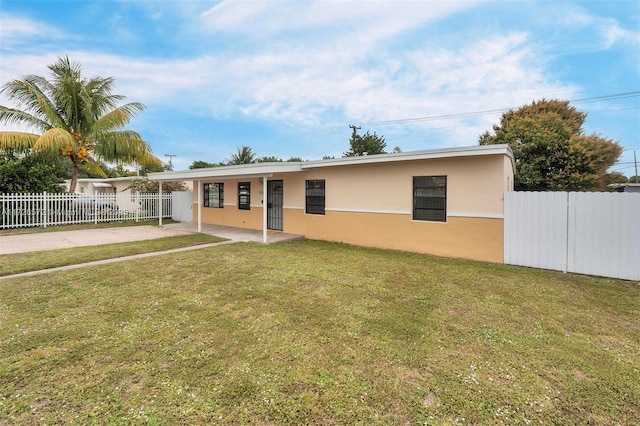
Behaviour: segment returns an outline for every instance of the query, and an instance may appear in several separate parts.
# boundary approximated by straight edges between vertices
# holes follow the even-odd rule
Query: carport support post
[[[268,208],[268,196],[267,192],[268,184],[267,186],[268,181],[268,177],[264,175],[263,182],[263,243],[267,244],[267,230]]]
[[[159,210],[159,226],[162,226],[163,209],[162,194],[162,181],[160,181],[158,182],[159,186],[159,194],[158,201],[159,207],[158,212]]]
[[[202,185],[201,180],[198,180],[197,183],[198,187],[197,192],[197,232],[201,234],[202,226],[201,228],[202,216],[202,196],[201,198]]]

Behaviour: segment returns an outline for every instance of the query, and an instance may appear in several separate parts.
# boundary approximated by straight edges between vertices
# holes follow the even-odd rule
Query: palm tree
[[[154,156],[150,147],[137,132],[123,129],[135,114],[145,109],[142,103],[132,103],[116,106],[125,96],[112,94],[113,78],[94,77],[90,79],[83,78],[80,65],[71,61],[66,56],[48,67],[54,77],[50,82],[43,77],[32,75],[6,83],[1,90],[18,105],[15,109],[0,105],[0,123],[26,125],[37,133],[14,131],[0,131],[0,150],[51,152],[64,156],[72,163],[72,177],[69,192],[75,192],[80,167],[86,168],[102,176],[106,176],[98,164],[98,160],[125,165],[162,165],[161,160]]]
[[[237,153],[231,155],[231,158],[228,163],[231,165],[250,164],[256,162],[256,157],[251,148],[246,146],[242,146],[241,148],[237,148]]]

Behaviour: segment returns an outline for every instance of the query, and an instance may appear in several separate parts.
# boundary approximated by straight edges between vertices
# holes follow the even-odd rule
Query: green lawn
[[[640,283],[370,249],[313,241],[298,241],[275,245],[235,244],[0,282],[0,424],[324,424],[632,424],[640,422]]]
[[[184,235],[140,241],[65,249],[11,254],[7,255],[0,255],[0,276],[6,276],[31,271],[47,269],[101,260],[180,248],[224,241],[224,239],[205,234],[189,234]]]

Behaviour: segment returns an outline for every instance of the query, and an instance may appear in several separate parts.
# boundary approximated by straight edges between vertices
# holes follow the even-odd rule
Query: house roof
[[[106,178],[78,178],[77,183],[106,183],[111,182],[130,181],[136,179],[140,179],[145,178],[142,176],[124,176],[126,177]],[[64,181],[66,182],[70,182],[70,178]]]
[[[513,154],[506,143],[497,145],[487,145],[467,147],[459,147],[407,152],[349,157],[301,162],[289,162],[257,163],[241,165],[216,167],[179,171],[152,173],[148,174],[149,179],[158,181],[203,179],[214,178],[267,177],[277,173],[288,173],[317,168],[408,161],[448,158],[495,155],[506,155],[510,157],[513,169],[515,170],[515,162]]]
[[[617,183],[609,184],[608,187],[614,188],[618,188],[623,187],[621,188],[628,187],[640,187],[640,183],[634,183],[628,182],[630,183]]]

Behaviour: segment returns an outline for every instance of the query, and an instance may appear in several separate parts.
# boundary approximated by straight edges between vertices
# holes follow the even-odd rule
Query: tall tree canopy
[[[382,154],[385,153],[386,143],[383,136],[378,136],[375,132],[371,135],[368,130],[364,135],[360,135],[356,132],[359,127],[352,127],[353,132],[349,142],[350,146],[350,150],[343,154],[343,157],[350,157],[366,155]]]
[[[138,133],[124,128],[135,114],[145,109],[143,104],[134,102],[116,106],[125,96],[112,94],[114,79],[97,77],[87,79],[82,76],[80,65],[70,61],[68,57],[62,57],[49,67],[53,78],[48,80],[41,76],[29,75],[20,80],[8,81],[1,90],[17,105],[16,109],[0,105],[0,123],[25,125],[38,133],[11,131],[0,132],[0,150],[12,150],[40,152],[53,152],[69,159],[72,165],[70,192],[75,192],[80,168],[90,168],[104,177],[104,173],[96,160],[129,165],[162,165],[161,161],[153,155],[150,147]]]
[[[251,164],[256,162],[256,156],[253,152],[251,148],[246,146],[242,146],[241,148],[237,148],[237,152],[234,154],[232,154],[228,164],[232,165]]]
[[[516,161],[515,190],[559,190],[582,191],[606,189],[607,171],[618,159],[622,152],[622,148],[618,143],[595,134],[585,136],[583,128],[586,114],[569,105],[568,101],[542,99],[503,114],[499,125],[494,125],[492,134],[485,132],[479,138],[480,145],[507,143],[513,151]]]

